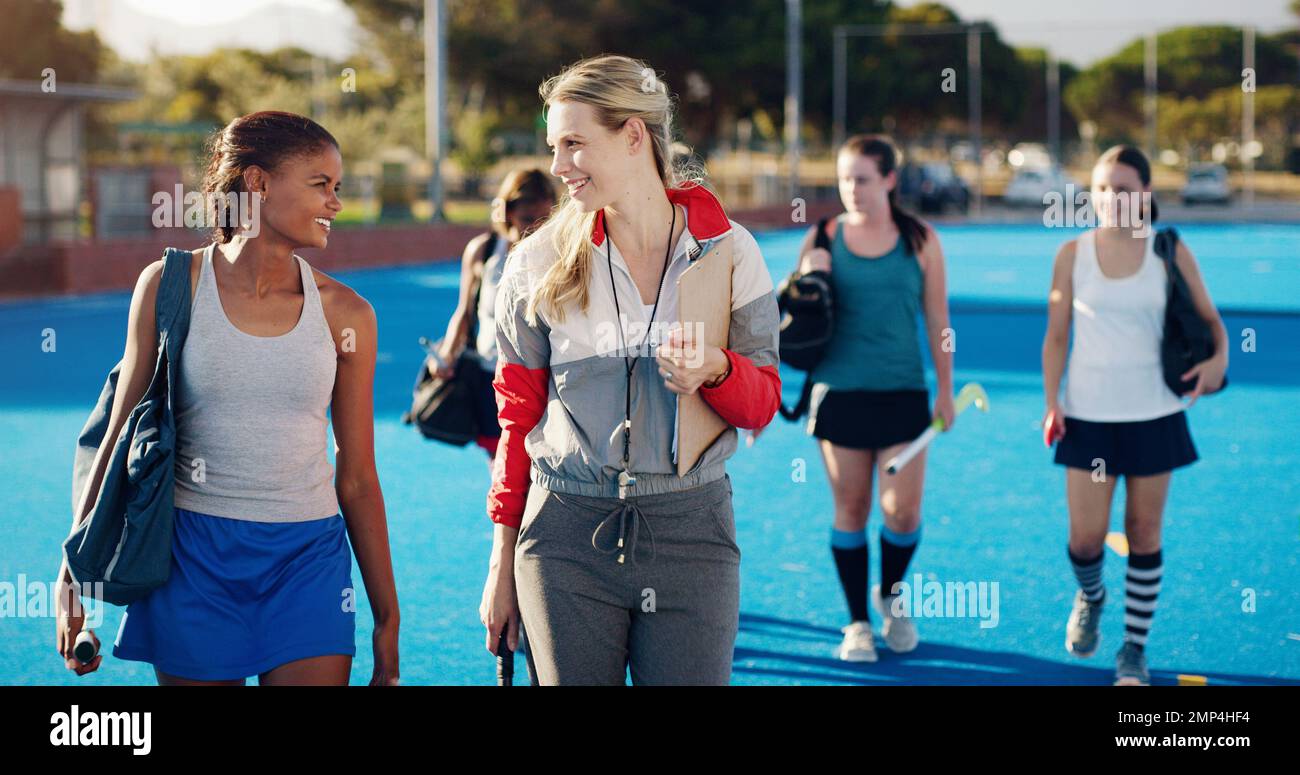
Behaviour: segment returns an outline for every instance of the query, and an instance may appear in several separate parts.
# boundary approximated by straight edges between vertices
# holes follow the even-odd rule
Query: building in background
[[[56,83],[52,91],[44,91],[41,82],[0,80],[0,253],[17,244],[76,238],[86,170],[84,131],[87,107],[94,102],[128,101],[138,96],[129,89],[96,85]]]

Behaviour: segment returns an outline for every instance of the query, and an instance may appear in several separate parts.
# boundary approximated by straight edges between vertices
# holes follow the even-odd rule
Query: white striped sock
[[[1125,628],[1124,640],[1142,646],[1146,644],[1157,604],[1157,597],[1160,592],[1163,563],[1151,568],[1135,568],[1130,564],[1126,571]]]

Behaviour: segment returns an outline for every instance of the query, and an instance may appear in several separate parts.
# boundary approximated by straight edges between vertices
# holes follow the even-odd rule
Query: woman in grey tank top
[[[894,585],[903,581],[920,536],[920,509],[925,467],[924,451],[896,474],[887,473],[886,463],[940,416],[949,429],[955,417],[952,378],[952,352],[943,251],[932,228],[898,207],[895,194],[897,151],[884,137],[859,135],[848,139],[837,155],[837,178],[846,213],[826,225],[832,251],[814,248],[815,228],[809,231],[800,250],[800,272],[830,271],[835,288],[835,328],[825,357],[813,372],[809,432],[818,438],[836,506],[830,544],[851,617],[836,655],[847,661],[875,661],[877,657],[868,611],[869,562],[865,528],[871,505],[874,468],[884,522],[880,537],[880,584],[872,588],[871,600],[883,620],[881,635],[894,653],[914,650],[919,638]],[[932,408],[926,386],[918,318],[923,315],[938,391]]]
[[[194,253],[191,270],[192,320],[178,365],[176,455],[172,565],[167,583],[129,606],[113,649],[116,657],[153,663],[160,685],[239,683],[256,674],[261,684],[348,684],[355,647],[355,598],[351,548],[355,548],[374,618],[374,685],[398,681],[398,611],[383,502],[373,451],[373,377],[376,354],[376,323],[373,308],[350,288],[315,270],[292,252],[299,247],[325,248],[339,202],[342,161],[336,139],[310,119],[289,113],[262,112],[236,118],[216,136],[203,188],[214,208],[215,242]],[[106,439],[113,439],[147,386],[153,365],[154,305],[162,261],[146,266],[133,297],[124,365]],[[105,462],[101,448],[86,500],[93,505]],[[328,459],[328,414],[334,426],[337,472]]]
[[[492,203],[492,230],[472,238],[463,252],[457,307],[448,322],[446,332],[438,347],[438,356],[442,363],[437,375],[445,379],[453,375],[458,359],[466,348],[477,351],[484,371],[493,375],[496,365],[495,312],[497,289],[510,249],[544,222],[557,202],[555,191],[544,170],[519,168],[506,175]],[[475,442],[487,452],[490,464],[500,437],[494,389],[489,378],[481,381],[476,414],[481,432]]]

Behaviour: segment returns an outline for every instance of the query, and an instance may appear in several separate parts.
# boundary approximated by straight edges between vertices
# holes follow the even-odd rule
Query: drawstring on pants
[[[631,534],[627,543],[627,549],[633,553],[633,563],[635,563],[635,550],[639,523],[644,522],[651,541],[651,562],[655,560],[656,548],[654,536],[648,519],[636,503],[623,501],[597,525],[593,532],[591,542],[594,549],[604,554],[618,553],[617,562],[623,565],[626,554],[624,550],[628,515],[632,516]],[[601,549],[597,543],[598,534],[616,517],[619,521],[618,539],[614,548],[607,550]]]

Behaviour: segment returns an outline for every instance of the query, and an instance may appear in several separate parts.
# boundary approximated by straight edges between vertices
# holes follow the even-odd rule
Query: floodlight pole
[[[424,0],[425,88],[426,153],[431,165],[428,193],[432,209],[431,222],[438,223],[444,220],[443,202],[444,198],[441,164],[446,152],[445,114],[446,86],[446,29],[447,21],[445,0]]]

